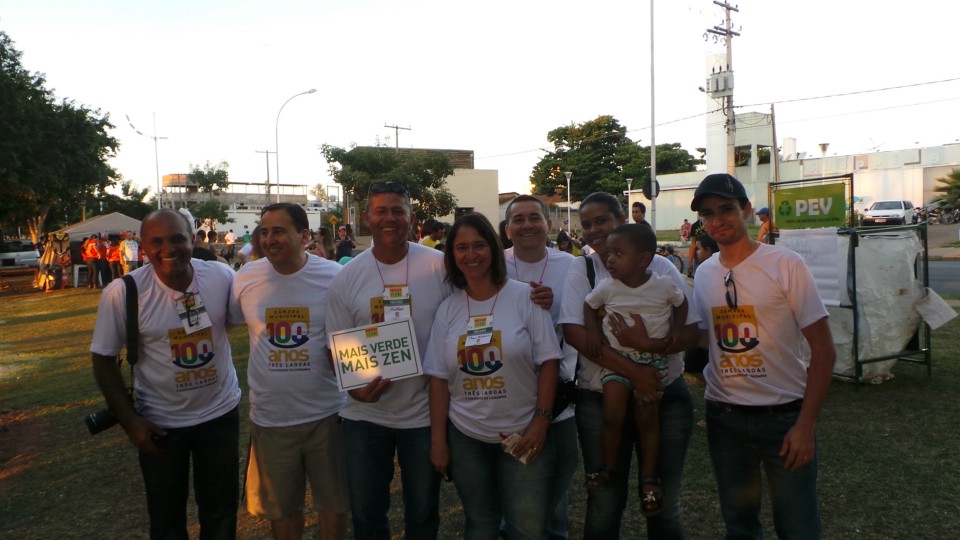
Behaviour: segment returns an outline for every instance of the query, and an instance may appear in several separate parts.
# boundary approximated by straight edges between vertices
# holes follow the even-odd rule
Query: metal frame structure
[[[846,200],[850,202],[846,228],[838,229],[838,234],[850,236],[846,282],[848,286],[849,305],[840,304],[839,308],[852,310],[853,320],[853,330],[851,353],[853,357],[854,376],[834,373],[836,378],[862,382],[864,365],[890,360],[897,360],[926,365],[928,377],[932,370],[931,330],[928,324],[921,319],[915,334],[904,350],[891,354],[867,358],[860,358],[860,341],[861,311],[858,304],[857,289],[857,249],[863,236],[895,232],[913,231],[919,236],[922,247],[920,255],[914,264],[915,275],[921,282],[926,291],[929,285],[928,244],[927,222],[909,225],[882,227],[859,227],[853,203],[854,187],[854,174],[839,175],[769,183],[768,199],[771,208],[775,208],[775,195],[778,190],[790,187],[803,187],[841,182],[846,186],[845,193]],[[775,243],[778,233],[771,233],[771,243]]]

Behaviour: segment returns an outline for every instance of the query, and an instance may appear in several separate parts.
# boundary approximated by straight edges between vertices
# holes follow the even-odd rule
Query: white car
[[[864,214],[862,222],[863,226],[874,226],[903,225],[912,224],[917,222],[917,217],[915,209],[912,202],[903,200],[887,200],[885,201],[876,201]]]
[[[0,240],[0,272],[12,272],[30,270],[36,270],[39,265],[39,253],[30,240],[20,240],[4,241]]]

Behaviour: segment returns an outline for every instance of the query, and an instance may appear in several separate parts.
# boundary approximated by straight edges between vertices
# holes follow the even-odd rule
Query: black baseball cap
[[[692,211],[696,212],[700,210],[702,199],[706,196],[716,196],[729,199],[737,199],[745,202],[749,200],[744,187],[741,182],[731,175],[726,173],[719,173],[706,176],[701,182],[696,190],[690,207]]]

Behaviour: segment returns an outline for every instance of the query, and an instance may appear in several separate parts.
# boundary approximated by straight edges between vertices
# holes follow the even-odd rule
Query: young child
[[[704,262],[720,250],[719,249],[718,245],[710,236],[705,233],[697,236],[697,244],[696,251],[697,259],[700,263]]]
[[[648,270],[657,248],[655,235],[648,225],[630,224],[618,227],[609,235],[607,243],[609,251],[607,267],[612,279],[600,281],[597,286],[586,298],[584,309],[588,353],[599,354],[602,343],[600,328],[600,307],[606,312],[602,325],[603,332],[612,347],[636,362],[651,365],[660,370],[661,378],[666,377],[668,356],[641,352],[621,345],[610,330],[609,317],[619,313],[629,324],[632,314],[640,314],[650,339],[667,338],[668,344],[675,339],[686,318],[688,306],[684,294],[673,281]],[[628,380],[615,372],[605,370],[602,374],[603,392],[603,424],[601,444],[603,468],[586,475],[587,489],[601,489],[612,485],[623,426],[633,389]],[[659,407],[657,402],[646,402],[637,398],[634,402],[641,474],[642,511],[646,516],[655,515],[661,510],[662,500],[656,464],[659,451]],[[680,322],[671,328],[671,320]]]

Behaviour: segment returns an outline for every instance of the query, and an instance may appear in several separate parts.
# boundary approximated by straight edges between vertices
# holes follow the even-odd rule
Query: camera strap
[[[132,276],[128,274],[121,277],[126,284],[126,332],[127,336],[126,351],[126,358],[131,368],[138,362],[139,348],[139,327],[138,320],[139,314],[138,295],[138,291],[136,283]]]
[[[126,285],[126,293],[125,297],[126,309],[126,359],[130,367],[130,384],[129,391],[131,396],[133,395],[134,379],[134,372],[133,368],[139,358],[139,308],[138,291],[136,283],[134,279],[129,273],[121,277]],[[122,363],[121,357],[118,357],[118,363]]]

